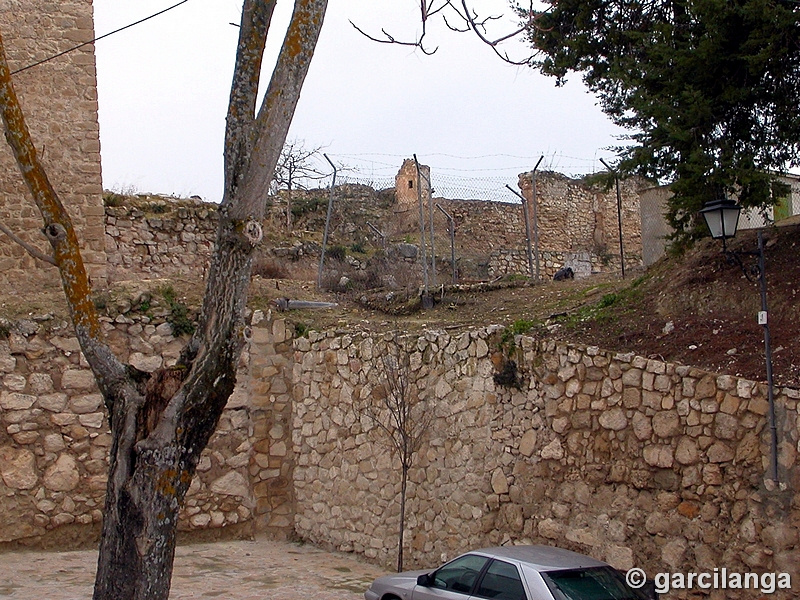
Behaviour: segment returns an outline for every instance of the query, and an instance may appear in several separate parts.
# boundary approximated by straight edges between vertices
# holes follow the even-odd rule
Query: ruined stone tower
[[[396,177],[396,188],[397,212],[403,212],[414,209],[418,207],[418,177],[415,160],[411,159],[405,159]],[[419,184],[421,188],[423,201],[427,202],[427,200],[431,192],[430,179],[430,167],[425,165],[420,164],[420,171]]]
[[[93,43],[62,56],[13,75],[12,79],[37,150],[54,187],[73,218],[82,244],[84,260],[95,286],[105,286],[106,268],[95,57]],[[0,27],[10,68],[13,72],[94,38],[92,0],[0,0]],[[8,145],[3,141],[0,145],[0,220],[21,238],[49,253],[49,247],[41,231],[42,221],[18,170]],[[55,268],[33,259],[19,246],[0,232],[0,284],[14,284],[22,281],[45,284],[59,282]]]

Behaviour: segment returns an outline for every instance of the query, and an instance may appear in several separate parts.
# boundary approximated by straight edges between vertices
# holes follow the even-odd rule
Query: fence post
[[[455,257],[454,239],[455,231],[455,225],[453,217],[437,202],[436,208],[442,212],[447,217],[449,224],[449,229],[451,253],[452,275],[452,283],[457,285],[457,271]]]

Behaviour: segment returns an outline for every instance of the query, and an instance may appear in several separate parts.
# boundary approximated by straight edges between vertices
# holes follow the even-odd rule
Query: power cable
[[[149,16],[93,39],[51,56],[16,70],[10,74],[14,75],[45,63],[72,52],[85,46],[137,25],[167,12],[189,1],[190,0],[181,0],[180,2]]]

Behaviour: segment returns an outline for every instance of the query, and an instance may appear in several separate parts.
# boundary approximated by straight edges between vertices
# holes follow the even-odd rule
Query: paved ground
[[[188,545],[177,549],[170,599],[174,600],[194,598],[210,598],[244,600],[295,600],[302,598],[325,600],[362,600],[364,591],[373,579],[386,573],[380,568],[357,560],[351,555],[326,552],[308,545],[257,540]],[[91,598],[97,551],[74,551],[70,552],[14,552],[0,555],[0,598],[27,600],[83,600]]]

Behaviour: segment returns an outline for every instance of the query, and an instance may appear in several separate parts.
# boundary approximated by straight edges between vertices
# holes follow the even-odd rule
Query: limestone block
[[[51,433],[44,436],[44,449],[48,452],[57,453],[63,450],[66,446],[63,437],[60,433]]]
[[[651,423],[651,419],[642,413],[636,411],[632,419],[632,426],[634,434],[639,440],[648,440],[651,436],[653,432],[653,428]]]
[[[677,462],[683,465],[691,465],[697,463],[700,457],[699,450],[696,442],[692,438],[685,436],[679,440],[675,453],[675,458]]]
[[[717,463],[728,462],[734,459],[735,455],[734,451],[727,445],[721,442],[718,442],[711,445],[706,452],[709,460],[712,463]]]
[[[36,401],[36,397],[31,395],[14,392],[2,391],[4,392],[0,392],[0,407],[6,411],[25,410],[31,408]]]
[[[563,539],[564,537],[566,527],[564,525],[553,519],[547,518],[538,523],[538,531],[541,536],[548,539],[557,540]]]
[[[51,376],[45,373],[32,373],[28,378],[31,391],[35,394],[40,395],[49,393],[53,391],[53,382]]]
[[[625,571],[629,570],[635,566],[634,557],[632,549],[628,547],[613,545],[606,548],[605,561],[613,567],[620,570]]]
[[[67,369],[62,375],[61,387],[65,389],[87,390],[95,387],[95,381],[93,373],[89,370],[83,369]]]
[[[695,386],[694,396],[696,399],[713,398],[716,394],[716,390],[717,390],[715,377],[709,374],[703,377]]]
[[[130,356],[128,361],[130,365],[139,370],[144,372],[151,373],[155,371],[161,367],[163,363],[163,359],[160,355],[150,356],[146,356],[140,352],[133,352]]]
[[[519,444],[519,451],[523,456],[530,457],[534,452],[537,442],[537,431],[533,429],[529,429],[522,437]]]
[[[98,393],[94,394],[89,394],[73,397],[69,403],[70,409],[77,414],[84,414],[96,412],[99,407],[103,404],[103,399],[101,394]]]
[[[643,457],[646,463],[652,466],[662,468],[671,468],[674,460],[672,448],[670,446],[658,445],[651,445],[645,447],[643,450]]]
[[[564,450],[560,438],[556,438],[543,448],[540,455],[542,459],[546,460],[550,459],[561,460],[564,456]]]
[[[79,421],[83,426],[96,429],[102,427],[104,420],[104,413],[100,412],[95,412],[97,413],[82,414],[78,416]]]
[[[0,372],[11,373],[15,370],[16,366],[16,359],[12,356],[8,354],[0,354]]]
[[[80,476],[75,459],[70,454],[61,454],[58,458],[55,464],[47,469],[44,476],[44,484],[46,488],[55,491],[70,491],[76,488],[80,480]]]
[[[669,565],[674,569],[678,569],[682,565],[688,545],[685,539],[679,537],[666,543],[662,549],[661,556],[662,561]]]
[[[599,423],[603,428],[612,430],[619,431],[627,427],[628,421],[626,417],[624,409],[617,407],[618,408],[613,408],[602,413],[599,418]]]
[[[0,449],[0,474],[6,486],[10,488],[23,490],[35,487],[38,481],[35,468],[35,457],[33,453],[26,449],[16,449],[9,446],[5,446]]]
[[[38,406],[46,410],[56,413],[61,413],[67,404],[68,396],[63,393],[53,393],[45,395],[39,397],[37,401]]]
[[[653,431],[659,437],[666,438],[678,435],[682,432],[682,428],[679,415],[673,411],[662,411],[655,414],[652,419]]]
[[[572,542],[591,547],[599,546],[601,543],[598,537],[587,528],[569,529],[566,534],[566,539]]]
[[[494,493],[500,495],[507,494],[509,489],[508,486],[507,479],[502,469],[498,467],[493,473],[491,479],[491,485]]]
[[[249,496],[249,486],[247,480],[238,472],[234,471],[226,474],[212,482],[210,486],[211,491],[220,495],[247,497]]]
[[[24,376],[17,373],[9,373],[3,377],[3,385],[8,389],[14,392],[23,392],[27,384],[27,380]]]
[[[201,528],[205,527],[209,524],[211,520],[211,516],[209,514],[201,513],[195,515],[191,517],[190,522],[194,527]]]
[[[719,412],[714,416],[714,433],[717,438],[728,440],[736,438],[736,434],[740,427],[738,419],[732,415]]]

